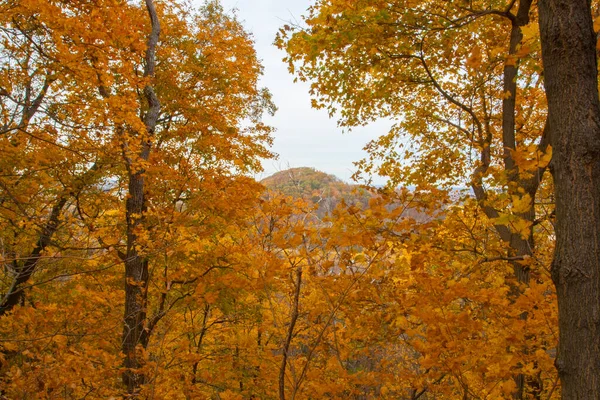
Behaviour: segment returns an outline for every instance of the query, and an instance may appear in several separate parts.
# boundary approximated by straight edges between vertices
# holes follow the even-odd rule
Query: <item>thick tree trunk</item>
[[[559,310],[559,349],[556,363],[562,385],[563,399],[600,399],[600,107],[597,85],[596,36],[593,30],[590,0],[539,0],[541,40],[553,151],[552,170],[554,176],[556,197],[556,247],[552,269],[552,275],[557,291]]]

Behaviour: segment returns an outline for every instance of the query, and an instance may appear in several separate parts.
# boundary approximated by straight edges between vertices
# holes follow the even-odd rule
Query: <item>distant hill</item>
[[[301,198],[319,206],[318,214],[323,215],[330,213],[342,199],[348,204],[359,204],[366,206],[372,195],[369,191],[357,185],[351,185],[344,182],[335,176],[307,167],[301,167],[299,168],[293,168],[278,172],[262,180],[261,183],[271,190],[277,191],[286,195],[296,198]]]

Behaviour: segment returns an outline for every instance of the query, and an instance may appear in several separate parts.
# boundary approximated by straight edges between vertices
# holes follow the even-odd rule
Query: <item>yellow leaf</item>
[[[527,41],[537,40],[538,37],[539,39],[539,25],[537,22],[533,22],[521,28],[521,30],[523,37],[523,42],[529,42]]]
[[[521,218],[520,218],[513,222],[512,227],[516,233],[517,233],[524,239],[528,237],[530,233],[530,228],[532,224],[531,222]]]
[[[526,194],[522,196],[515,195],[511,196],[512,198],[512,206],[513,212],[518,213],[522,213],[527,212],[531,208],[532,200],[530,194]]]
[[[599,16],[594,19],[593,28],[596,33],[600,31],[600,16]]]
[[[474,46],[468,59],[466,64],[467,66],[475,69],[479,67],[481,65],[482,61],[482,55],[480,47],[477,45],[475,46]]]

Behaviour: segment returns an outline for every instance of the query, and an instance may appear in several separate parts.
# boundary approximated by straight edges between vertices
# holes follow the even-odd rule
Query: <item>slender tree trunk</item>
[[[80,176],[73,181],[70,188],[66,189],[64,193],[57,198],[47,219],[40,232],[36,243],[33,249],[22,263],[14,262],[15,268],[15,276],[10,287],[0,302],[0,317],[9,312],[18,304],[23,303],[25,295],[25,290],[24,286],[31,278],[37,269],[40,260],[47,247],[50,246],[53,237],[60,226],[60,220],[70,197],[74,197],[93,181],[96,173],[100,169],[102,164],[97,162]]]
[[[504,93],[511,94],[503,98],[502,141],[504,148],[504,167],[510,182],[515,184],[508,191],[517,194],[517,189],[522,188],[523,184],[520,180],[517,166],[512,154],[517,148],[515,127],[516,127],[515,114],[517,93],[518,59],[516,55],[523,37],[521,28],[529,23],[529,14],[533,0],[521,0],[516,13],[511,20],[511,31],[509,49],[509,56],[503,71],[503,87]],[[531,256],[533,248],[533,237],[531,233],[527,239],[522,238],[519,233],[512,232],[508,241],[511,251],[510,256]],[[518,282],[529,284],[530,272],[518,263],[512,263]],[[535,218],[535,213],[532,205],[529,211],[518,216],[532,223]],[[538,185],[531,187],[533,193],[529,193],[534,199]],[[521,394],[516,398],[522,398]]]
[[[559,346],[556,364],[562,384],[562,399],[600,399],[600,106],[597,85],[596,35],[593,30],[590,0],[539,0],[539,7],[543,62],[553,152],[552,169],[555,185],[556,207],[556,247],[552,269],[552,276],[557,291],[559,310]]]
[[[147,322],[147,293],[149,277],[148,260],[141,250],[141,244],[138,238],[139,231],[144,229],[145,215],[147,204],[145,182],[144,178],[145,170],[139,166],[140,162],[144,162],[149,159],[151,144],[160,111],[160,103],[151,84],[144,87],[144,95],[148,107],[144,116],[144,122],[147,133],[141,139],[141,149],[139,154],[127,154],[128,149],[124,147],[123,151],[128,173],[128,197],[126,202],[127,248],[125,258],[125,300],[124,325],[122,343],[122,350],[125,356],[123,379],[129,397],[137,397],[140,387],[144,384],[146,379],[142,370],[144,361],[140,350],[145,349],[148,344],[150,332],[149,320]],[[155,54],[160,32],[160,25],[154,4],[152,0],[145,0],[152,27],[148,40],[145,60],[146,62],[144,76],[152,78],[154,74],[156,61]]]
[[[295,273],[295,290],[293,300],[289,327],[286,339],[284,343],[283,352],[283,357],[279,373],[279,400],[285,400],[285,381],[287,362],[296,323],[299,315],[299,303],[302,281],[302,267],[297,267]]]
[[[516,130],[516,102],[518,94],[518,87],[517,82],[519,71],[519,60],[517,54],[523,37],[522,28],[531,22],[529,16],[533,2],[532,0],[520,0],[515,14],[511,14],[510,8],[505,11],[505,16],[510,20],[511,26],[508,56],[503,71],[503,91],[506,95],[502,103],[502,136],[504,171],[508,180],[508,191],[510,195],[522,196],[526,194],[534,200],[545,168],[540,169],[532,179],[522,179],[513,154],[517,149]],[[533,231],[525,238],[518,232],[513,232],[506,226],[495,226],[502,240],[509,245],[508,256],[515,261],[511,261],[517,283],[512,287],[510,295],[513,300],[521,294],[521,284],[529,285],[530,279],[530,270],[520,262],[518,258],[532,256],[534,248]],[[483,210],[490,219],[499,217],[497,210],[485,205],[487,194],[483,188],[480,176],[474,180],[475,184],[473,188],[478,200],[482,203]],[[523,399],[526,391],[527,377],[523,374],[514,375],[516,389],[512,396],[516,400]],[[491,134],[488,133],[487,145],[482,150],[482,164],[475,173],[475,177],[488,169],[491,158],[489,151],[491,144]],[[516,216],[534,225],[535,217],[535,210],[533,200],[528,210]],[[545,151],[547,144],[547,135],[545,131],[538,145],[539,150]],[[521,317],[526,320],[528,313],[523,313]]]
[[[56,232],[59,226],[59,220],[68,197],[64,196],[59,198],[53,207],[48,220],[41,231],[37,242],[34,248],[22,265],[15,271],[16,275],[11,286],[2,300],[0,304],[0,316],[4,315],[13,309],[17,304],[21,303],[25,295],[23,286],[31,277],[36,269],[43,252],[49,245],[55,232]]]
[[[146,210],[144,191],[144,180],[143,171],[130,176],[129,189],[129,196],[126,203],[127,225],[127,249],[125,263],[126,274],[124,327],[122,343],[122,350],[125,355],[124,366],[126,368],[123,377],[128,393],[132,395],[136,394],[140,386],[145,383],[145,377],[138,369],[142,367],[143,363],[140,352],[137,346],[141,345],[143,349],[147,343],[140,343],[146,328],[146,320],[148,272],[148,260],[138,252],[137,231],[142,228],[143,215]]]

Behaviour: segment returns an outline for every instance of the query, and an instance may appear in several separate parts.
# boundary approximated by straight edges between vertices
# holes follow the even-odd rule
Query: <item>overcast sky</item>
[[[237,9],[237,15],[248,31],[252,32],[255,40],[257,53],[265,69],[262,84],[270,89],[278,109],[277,115],[265,121],[277,129],[273,151],[279,154],[279,160],[264,162],[264,177],[289,167],[312,167],[337,176],[347,182],[355,170],[353,162],[365,157],[364,145],[372,139],[386,132],[390,126],[389,122],[378,122],[363,128],[356,128],[350,133],[342,133],[335,120],[329,118],[326,110],[311,109],[307,83],[295,83],[282,60],[284,53],[272,45],[278,29],[288,21],[299,20],[311,3],[311,0],[220,0],[226,10]],[[373,183],[382,183],[380,179]]]

